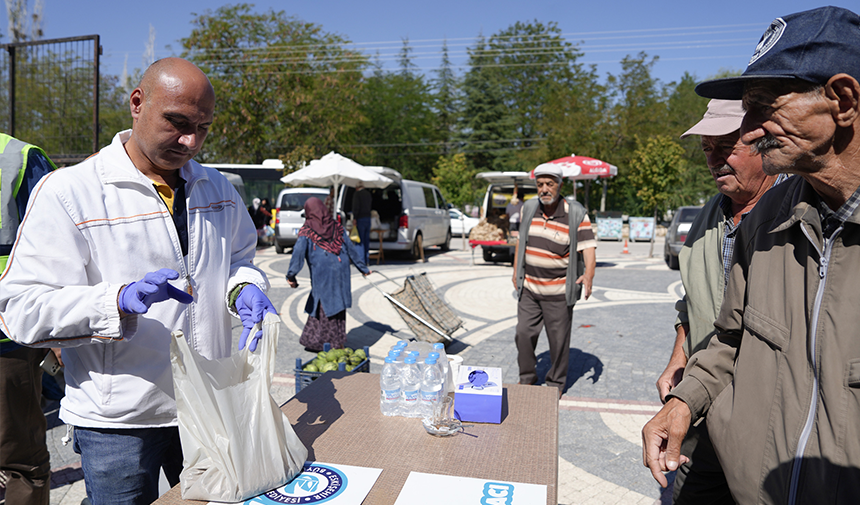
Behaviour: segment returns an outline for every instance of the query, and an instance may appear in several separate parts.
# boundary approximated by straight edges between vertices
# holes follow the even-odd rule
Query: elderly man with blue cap
[[[694,355],[686,367],[684,379],[672,390],[662,410],[643,428],[643,457],[655,478],[665,486],[663,471],[675,470],[686,458],[679,455],[680,444],[691,423],[706,418],[710,436],[736,503],[857,503],[860,499],[860,343],[856,334],[860,324],[857,293],[860,282],[860,69],[860,16],[844,8],[824,7],[775,19],[763,36],[742,76],[701,83],[695,90],[704,97],[743,100],[746,114],[741,127],[741,140],[761,153],[764,172],[770,174],[793,173],[797,176],[767,192],[739,229],[726,294],[715,325],[717,332],[707,348]]]
[[[596,264],[596,241],[586,211],[577,201],[560,197],[562,170],[548,163],[535,168],[534,173],[538,196],[524,202],[514,265],[513,281],[518,297],[518,320],[515,340],[518,351],[519,383],[531,385],[537,383],[535,350],[541,329],[545,328],[549,344],[551,365],[545,379],[545,385],[557,388],[559,399],[566,385],[573,307],[583,291],[586,299],[590,296]]]

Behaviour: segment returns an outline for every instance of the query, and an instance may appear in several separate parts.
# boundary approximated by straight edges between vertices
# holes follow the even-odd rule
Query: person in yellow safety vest
[[[41,362],[46,355],[45,349],[22,347],[0,332],[0,470],[6,477],[6,504],[48,505],[49,501],[50,479],[50,463],[46,440],[47,421],[41,409],[42,381]],[[13,247],[18,227],[25,212],[30,194],[44,175],[57,168],[41,148],[0,133],[0,271],[5,271],[7,259]]]

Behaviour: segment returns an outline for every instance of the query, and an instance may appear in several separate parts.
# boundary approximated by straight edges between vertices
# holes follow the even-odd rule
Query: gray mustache
[[[771,134],[768,133],[756,141],[752,144],[753,154],[760,154],[767,150],[781,147],[781,143],[774,138]]]

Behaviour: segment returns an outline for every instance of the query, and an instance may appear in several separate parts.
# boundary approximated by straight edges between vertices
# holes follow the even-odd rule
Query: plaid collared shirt
[[[852,216],[860,204],[860,188],[859,186],[843,205],[834,213],[823,200],[819,198],[818,210],[821,217],[822,231],[825,244],[830,240],[834,232],[841,227],[848,218]]]
[[[737,225],[734,224],[731,199],[724,195],[721,200],[720,206],[723,211],[725,219],[724,224],[724,233],[721,252],[724,272],[724,294],[727,287],[731,265],[732,265],[733,253],[736,235],[741,223],[750,211],[743,213]],[[787,174],[778,174],[771,188],[791,177]]]

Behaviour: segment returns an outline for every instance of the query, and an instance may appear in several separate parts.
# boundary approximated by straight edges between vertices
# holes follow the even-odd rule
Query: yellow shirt
[[[157,191],[167,206],[167,207],[172,216],[173,214],[173,208],[175,191],[167,185],[158,183],[154,181],[152,181]]]

